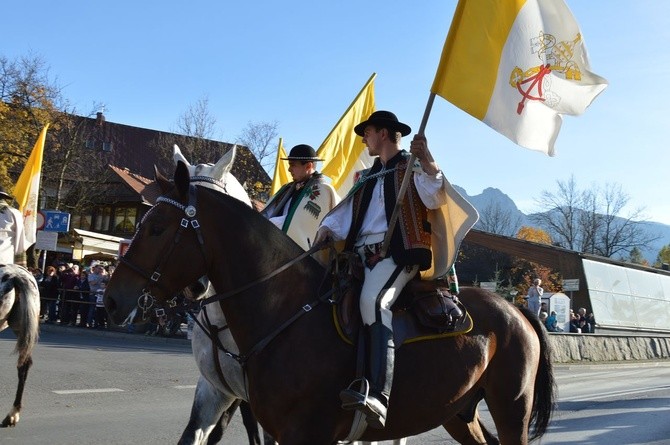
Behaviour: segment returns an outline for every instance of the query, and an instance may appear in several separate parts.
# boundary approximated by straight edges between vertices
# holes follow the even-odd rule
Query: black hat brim
[[[287,157],[285,158],[279,158],[282,160],[288,160],[303,161],[307,162],[308,161],[315,162],[320,161],[324,161],[324,160],[319,158],[305,157]]]
[[[372,118],[358,124],[354,128],[355,133],[360,136],[364,136],[365,129],[368,125],[372,125],[380,127],[387,128],[391,130],[399,132],[403,137],[409,135],[411,132],[411,127],[401,122],[388,119],[378,118]]]

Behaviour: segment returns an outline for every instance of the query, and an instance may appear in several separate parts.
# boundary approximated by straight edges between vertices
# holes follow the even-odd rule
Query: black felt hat
[[[7,199],[12,200],[14,199],[13,196],[6,192],[6,190],[0,184],[0,199]]]
[[[305,144],[301,144],[293,147],[290,151],[288,157],[280,159],[285,160],[308,161],[315,162],[324,160],[317,157],[316,152],[313,147]]]
[[[401,122],[399,122],[395,114],[389,111],[383,111],[382,110],[373,112],[367,120],[362,122],[355,126],[354,130],[357,135],[364,136],[365,126],[372,125],[382,128],[386,128],[392,131],[400,132],[402,136],[407,136],[411,131],[411,127]]]

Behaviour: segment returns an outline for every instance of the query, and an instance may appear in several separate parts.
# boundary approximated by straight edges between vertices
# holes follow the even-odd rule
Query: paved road
[[[18,427],[11,429],[0,429],[0,444],[32,445],[37,444],[161,444],[176,443],[187,420],[198,374],[187,340],[157,338],[116,333],[103,333],[77,328],[47,326],[43,330],[26,390],[24,413]],[[670,362],[587,366],[556,366],[560,401],[548,434],[538,444],[670,444],[670,427],[667,422],[670,412]],[[15,356],[9,355],[14,346],[13,335],[6,331],[0,334],[0,414],[4,416],[11,403],[16,385]],[[410,444],[455,444],[441,428],[409,439]],[[246,437],[240,418],[234,420],[224,439],[224,443],[245,445]],[[490,423],[485,408],[482,415]]]

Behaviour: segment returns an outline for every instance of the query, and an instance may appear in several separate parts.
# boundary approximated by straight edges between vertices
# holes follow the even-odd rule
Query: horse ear
[[[225,155],[221,157],[219,161],[213,166],[211,171],[210,176],[216,179],[221,180],[225,177],[225,175],[231,171],[233,163],[235,158],[236,152],[236,145],[234,145]]]
[[[154,166],[154,173],[155,179],[161,189],[162,193],[166,193],[172,186],[172,184],[161,172],[155,164]]]
[[[187,165],[185,166],[190,166],[190,164],[186,158],[183,155],[177,144],[173,144],[173,160],[176,166],[179,161],[185,162],[183,163]]]
[[[178,161],[174,176],[174,181],[178,191],[181,196],[187,196],[189,188],[190,182],[190,175],[188,167],[183,161]]]

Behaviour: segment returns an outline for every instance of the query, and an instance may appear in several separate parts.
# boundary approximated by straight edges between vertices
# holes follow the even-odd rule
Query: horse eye
[[[150,236],[157,236],[161,235],[164,231],[164,227],[155,225],[150,228]]]

